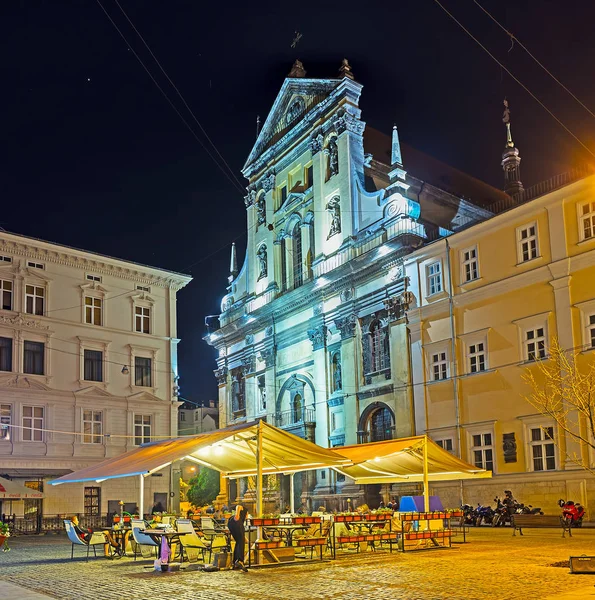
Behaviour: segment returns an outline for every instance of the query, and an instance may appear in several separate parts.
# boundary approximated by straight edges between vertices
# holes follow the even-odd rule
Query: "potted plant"
[[[8,523],[3,523],[5,522],[0,521],[0,549],[5,552],[10,550],[7,540],[10,535],[9,527]]]

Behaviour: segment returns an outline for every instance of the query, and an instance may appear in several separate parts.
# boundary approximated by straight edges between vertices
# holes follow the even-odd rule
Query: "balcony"
[[[316,419],[316,411],[312,408],[306,408],[301,410],[298,414],[292,410],[277,413],[274,420],[275,426],[284,429],[293,434],[308,440],[314,441],[314,434]]]

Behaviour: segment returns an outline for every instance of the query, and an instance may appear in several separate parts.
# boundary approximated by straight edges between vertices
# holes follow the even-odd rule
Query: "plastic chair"
[[[143,557],[142,546],[149,547],[155,551],[156,556],[160,545],[156,542],[147,534],[142,533],[140,529],[145,529],[147,526],[144,520],[140,519],[131,519],[132,533],[135,542],[134,553],[134,558],[136,561],[138,552],[137,551],[140,547],[140,552]]]
[[[108,543],[105,534],[98,532],[94,532],[88,542],[80,538],[75,529],[75,527],[71,520],[64,520],[64,523],[67,535],[72,544],[71,551],[71,559],[73,559],[74,549],[75,545],[85,546],[87,549],[86,561],[88,562],[89,554],[91,547],[93,548],[95,557],[97,557],[96,550],[96,546],[101,545],[103,546]]]
[[[212,545],[197,535],[197,534],[190,519],[178,519],[176,524],[178,533],[180,533],[179,539],[181,547],[182,563],[184,556],[184,552],[190,563],[190,557],[187,548],[200,550],[203,563],[205,559],[205,551],[209,550],[209,562],[210,562],[212,551]]]

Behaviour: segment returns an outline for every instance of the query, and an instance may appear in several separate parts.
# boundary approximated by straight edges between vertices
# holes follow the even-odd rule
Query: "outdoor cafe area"
[[[424,436],[330,449],[323,448],[259,420],[200,435],[164,440],[144,445],[127,453],[52,481],[53,485],[91,481],[100,482],[110,478],[137,477],[140,483],[139,514],[144,515],[144,478],[180,460],[188,460],[219,471],[226,478],[256,477],[256,511],[245,522],[246,538],[245,563],[250,566],[274,565],[336,558],[339,554],[449,547],[456,530],[453,525],[460,515],[455,511],[447,511],[439,504],[430,505],[429,482],[451,479],[472,479],[490,477],[491,473],[477,468],[458,459]],[[195,519],[167,517],[150,525],[142,519],[131,519],[129,523],[117,523],[104,531],[95,531],[86,548],[74,549],[85,544],[65,520],[65,524],[72,544],[72,555],[83,550],[88,556],[97,554],[99,547],[113,558],[149,559],[157,560],[156,567],[172,571],[190,564],[213,565],[213,569],[230,567],[233,542],[225,521],[202,515]],[[330,467],[358,484],[412,482],[423,483],[424,497],[403,497],[399,512],[383,508],[373,512],[361,506],[358,511],[335,514],[320,512],[309,515],[296,514],[294,505],[286,515],[263,515],[263,475],[278,474],[289,475],[292,488],[294,473]]]

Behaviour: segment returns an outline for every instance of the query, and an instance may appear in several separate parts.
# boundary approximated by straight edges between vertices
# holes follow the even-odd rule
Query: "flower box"
[[[292,523],[295,524],[318,524],[322,521],[321,517],[305,516],[299,516],[297,517],[293,517],[292,519]]]
[[[394,533],[382,533],[384,534],[380,534],[380,536],[381,540],[385,540],[396,539],[396,534]]]
[[[322,537],[317,537],[313,538],[300,538],[296,540],[298,547],[323,546],[326,542],[326,538]]]
[[[463,516],[463,512],[461,511],[453,511],[450,513],[450,517],[461,517]]]
[[[251,521],[251,525],[256,526],[271,526],[278,525],[280,520],[279,518],[252,518]]]
[[[356,519],[356,515],[335,515],[334,520],[335,518],[335,522],[351,522],[355,520]]]
[[[405,514],[401,515],[401,520],[406,521],[413,521],[414,519],[414,515],[412,514]]]
[[[359,541],[356,536],[340,536],[336,539],[339,544],[350,543],[354,543]]]
[[[275,549],[280,547],[280,541],[263,540],[259,540],[255,542],[256,549],[260,550],[267,549]]]
[[[364,515],[365,519],[368,521],[376,521],[380,520],[381,515],[369,513],[369,514]]]

